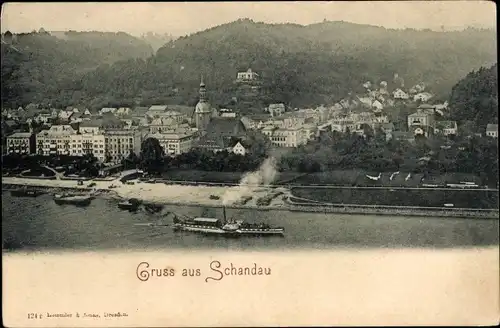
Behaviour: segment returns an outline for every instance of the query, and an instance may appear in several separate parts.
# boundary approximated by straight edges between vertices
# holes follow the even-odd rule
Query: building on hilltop
[[[239,82],[254,81],[258,79],[259,77],[259,75],[257,73],[253,72],[251,68],[247,68],[249,69],[245,72],[238,72],[237,75],[237,81]]]
[[[487,124],[486,131],[486,136],[496,138],[498,137],[498,124]]]

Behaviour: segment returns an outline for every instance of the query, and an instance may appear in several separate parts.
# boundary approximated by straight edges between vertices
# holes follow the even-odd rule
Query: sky
[[[14,33],[28,32],[42,28],[48,31],[64,31],[68,30],[85,31],[93,30],[102,31],[122,31],[137,35],[148,31],[171,34],[175,36],[185,35],[242,18],[249,18],[259,22],[274,23],[295,23],[305,25],[325,20],[340,21],[381,26],[388,28],[429,28],[435,30],[444,30],[460,29],[470,26],[496,29],[496,10],[495,3],[490,1],[406,1],[343,2],[339,1],[322,2],[318,1],[276,2],[176,2],[163,3],[157,2],[94,3],[90,2],[80,3],[35,3],[2,3],[1,28],[3,32],[9,30]]]

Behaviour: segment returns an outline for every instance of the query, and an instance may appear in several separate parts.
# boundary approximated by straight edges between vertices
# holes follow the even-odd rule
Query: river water
[[[112,249],[149,250],[203,248],[237,250],[251,250],[365,248],[389,248],[412,247],[437,248],[462,247],[499,245],[499,221],[495,219],[481,219],[385,216],[309,213],[278,211],[259,211],[247,209],[227,209],[227,216],[252,222],[263,222],[285,228],[285,236],[261,238],[249,237],[234,239],[217,236],[210,236],[181,232],[174,232],[170,226],[156,228],[137,225],[137,223],[158,222],[163,215],[143,212],[132,213],[118,209],[116,200],[100,198],[94,200],[90,206],[81,208],[70,205],[56,205],[49,195],[43,195],[36,198],[23,198],[13,197],[7,192],[2,192],[2,235],[5,248],[20,250],[103,250]],[[168,206],[164,210],[179,214],[195,216],[201,215],[203,210],[198,207],[188,206]],[[221,209],[210,209],[208,214],[222,216]]]

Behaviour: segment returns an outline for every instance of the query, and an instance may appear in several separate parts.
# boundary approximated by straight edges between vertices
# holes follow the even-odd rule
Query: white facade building
[[[238,72],[237,75],[237,80],[242,81],[252,81],[258,79],[259,75],[258,74],[254,72],[249,68],[246,72]]]
[[[36,151],[38,154],[46,156],[51,155],[57,155],[59,154],[70,155],[71,144],[72,136],[76,135],[78,132],[69,125],[52,125],[49,130],[44,130],[40,132],[36,135]]]

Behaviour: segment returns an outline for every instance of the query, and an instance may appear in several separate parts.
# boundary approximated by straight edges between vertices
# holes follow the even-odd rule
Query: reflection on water
[[[173,232],[171,226],[153,228],[136,223],[158,222],[162,215],[143,212],[135,213],[119,210],[113,200],[95,199],[90,206],[83,208],[66,205],[61,206],[54,203],[47,194],[36,198],[16,198],[3,191],[2,222],[2,235],[5,248],[30,250],[53,249],[107,249],[118,248],[141,249],[196,248],[220,248],[234,250],[300,248],[326,249],[350,247],[435,247],[439,248],[498,245],[499,220],[489,219],[436,218],[355,215],[289,212],[285,211],[263,211],[227,209],[227,216],[254,222],[262,222],[286,228],[285,237],[269,237],[265,238],[247,237],[234,239],[217,236],[210,236],[180,232]],[[202,214],[202,208],[187,206],[168,206],[164,210],[183,215],[198,216]],[[209,213],[222,217],[222,209],[209,209]]]

